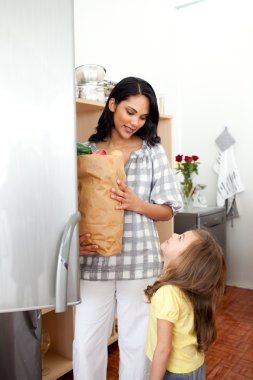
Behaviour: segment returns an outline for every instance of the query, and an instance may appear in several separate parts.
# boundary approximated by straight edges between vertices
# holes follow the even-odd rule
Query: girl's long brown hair
[[[216,337],[215,311],[218,302],[224,293],[225,281],[225,263],[223,250],[209,232],[201,229],[198,229],[193,231],[197,236],[197,240],[192,243],[176,260],[173,264],[169,265],[163,272],[155,283],[145,289],[145,293],[150,303],[153,295],[159,288],[165,285],[174,285],[180,288],[193,305],[195,330],[197,335],[198,351],[206,351]]]

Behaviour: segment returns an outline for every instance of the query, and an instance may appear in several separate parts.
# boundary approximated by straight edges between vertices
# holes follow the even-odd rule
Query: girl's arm
[[[150,373],[149,380],[163,380],[167,367],[172,346],[172,337],[173,323],[166,320],[157,319],[157,344],[154,353],[151,365],[151,369]]]
[[[136,195],[132,189],[127,187],[123,181],[117,180],[118,189],[115,188],[111,189],[111,198],[112,198],[121,203],[121,204],[116,206],[116,209],[120,209],[132,211],[144,215],[149,218],[156,221],[164,221],[169,220],[173,217],[172,209],[167,205],[160,205],[146,202],[141,199]]]

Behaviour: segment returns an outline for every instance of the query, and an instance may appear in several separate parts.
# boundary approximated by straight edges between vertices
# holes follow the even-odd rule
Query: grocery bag
[[[111,193],[110,191],[112,187],[117,188],[117,179],[125,181],[124,162],[123,156],[91,154],[86,154],[77,156],[78,180],[78,208],[81,214],[81,218],[79,224],[79,234],[90,233],[91,237],[90,243],[98,245],[97,252],[104,256],[109,256],[121,253],[122,245],[123,225],[124,211],[115,209],[117,202],[110,197]]]

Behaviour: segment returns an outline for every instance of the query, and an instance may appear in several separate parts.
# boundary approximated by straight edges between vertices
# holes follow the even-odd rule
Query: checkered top
[[[155,222],[146,216],[130,211],[124,210],[124,228],[121,254],[107,257],[99,255],[93,256],[80,256],[81,278],[88,280],[112,280],[141,279],[155,277],[159,275],[161,267],[160,244]],[[174,176],[170,168],[166,154],[162,145],[157,144],[153,147],[148,147],[144,140],[141,150],[132,152],[130,158],[125,167],[126,179],[127,186],[132,188],[138,197],[148,202],[156,204],[166,204],[172,208],[174,214],[181,208],[182,202],[179,190],[176,183]],[[95,143],[87,142],[84,144],[90,146],[93,151],[97,150]]]

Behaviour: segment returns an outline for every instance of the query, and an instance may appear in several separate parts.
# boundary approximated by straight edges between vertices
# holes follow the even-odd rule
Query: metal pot
[[[106,80],[105,79],[104,84],[105,100],[107,100],[112,90],[115,86],[117,83],[117,82]]]
[[[78,97],[85,99],[87,99],[101,102],[105,102],[105,90],[103,84],[97,85],[99,84],[93,83],[87,83],[80,86],[76,86],[78,93]]]
[[[105,68],[99,65],[95,64],[87,64],[79,66],[75,69],[76,81],[77,86],[83,85],[89,83],[100,83],[104,81],[106,70]]]

